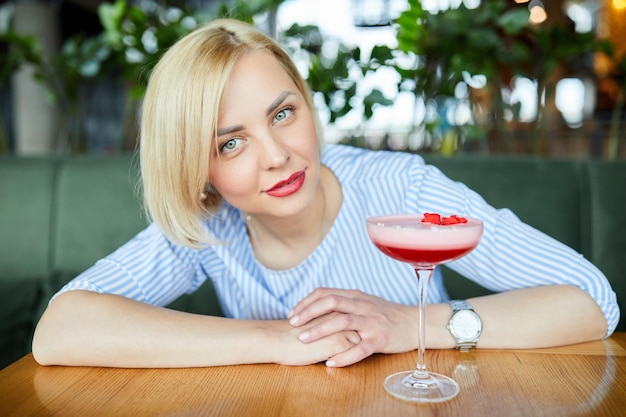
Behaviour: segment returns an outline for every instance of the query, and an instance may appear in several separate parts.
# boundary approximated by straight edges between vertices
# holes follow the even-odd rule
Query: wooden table
[[[362,362],[343,369],[330,369],[322,365],[291,367],[268,364],[191,369],[123,369],[68,367],[40,367],[29,354],[0,372],[0,416],[130,416],[134,417],[151,416],[325,416],[394,416],[501,416],[505,417],[528,416],[626,416],[626,333],[619,333],[607,340],[552,349],[519,351],[480,350],[464,353],[451,350],[428,350],[426,357],[428,368],[454,377],[461,387],[460,395],[448,402],[424,405],[403,402],[388,395],[382,385],[385,376],[396,371],[415,368],[416,352],[394,355],[375,355]]]

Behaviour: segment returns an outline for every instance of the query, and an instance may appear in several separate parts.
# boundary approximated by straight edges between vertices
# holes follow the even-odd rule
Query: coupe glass
[[[423,222],[424,214],[410,214],[408,215],[386,215],[370,217],[366,222],[368,235],[377,248],[387,255],[396,260],[408,263],[415,269],[418,283],[419,316],[418,321],[418,357],[416,370],[403,371],[390,375],[385,379],[384,388],[393,396],[410,402],[441,402],[455,397],[459,391],[459,386],[454,380],[446,376],[425,370],[425,306],[427,295],[427,290],[434,268],[438,265],[460,258],[473,250],[478,244],[482,235],[483,225],[481,220],[470,218],[459,218],[464,222],[443,225]]]

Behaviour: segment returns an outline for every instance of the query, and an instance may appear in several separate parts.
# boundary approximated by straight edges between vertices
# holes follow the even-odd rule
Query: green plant
[[[376,106],[386,106],[392,104],[391,100],[385,97],[379,89],[373,88],[361,98],[358,93],[357,88],[359,84],[368,73],[375,71],[383,65],[385,61],[392,57],[388,49],[378,47],[373,50],[368,60],[363,58],[359,47],[352,48],[341,42],[336,42],[336,47],[332,54],[324,53],[324,43],[328,42],[317,26],[311,25],[302,26],[294,24],[281,34],[282,42],[288,45],[295,45],[292,50],[306,51],[308,65],[306,77],[308,84],[313,92],[321,97],[328,112],[328,123],[334,123],[355,109],[362,112],[363,117],[366,121],[371,118]]]
[[[476,9],[468,9],[464,5],[434,14],[425,11],[419,0],[408,0],[409,7],[396,20],[399,52],[413,57],[413,66],[394,65],[402,79],[401,87],[410,91],[436,110],[447,97],[453,97],[454,88],[462,81],[475,75],[484,76],[488,83],[482,88],[488,98],[479,104],[469,95],[474,115],[481,113],[486,115],[481,123],[476,122],[462,127],[462,132],[466,139],[484,140],[496,144],[496,150],[511,151],[511,132],[507,126],[510,120],[516,120],[519,107],[506,102],[501,93],[515,75],[523,76],[535,81],[538,113],[532,127],[532,138],[529,151],[535,153],[543,152],[546,140],[543,101],[554,93],[556,80],[550,79],[558,65],[569,70],[582,58],[598,49],[598,44],[594,39],[593,33],[578,33],[564,25],[548,23],[538,26],[531,25],[528,19],[529,13],[526,5],[517,5],[507,0],[483,1]],[[443,121],[439,118],[429,124],[426,130],[431,132],[437,129]]]
[[[434,14],[424,10],[419,0],[408,0],[409,7],[396,19],[398,51],[411,57],[412,66],[394,65],[401,78],[400,88],[410,91],[419,99],[436,109],[445,97],[454,97],[454,90],[459,82],[476,75],[484,76],[488,81],[485,87],[490,108],[485,109],[475,102],[471,103],[475,112],[481,110],[489,114],[484,125],[476,124],[465,126],[463,132],[468,139],[479,139],[489,136],[505,139],[509,137],[503,122],[506,110],[515,115],[517,109],[505,103],[502,97],[502,86],[514,74],[520,72],[522,63],[527,62],[531,54],[528,45],[518,37],[528,27],[528,12],[526,8],[512,7],[509,2],[502,0],[483,2],[476,9],[469,9],[463,5],[456,9],[451,9]],[[427,132],[434,132],[443,121],[435,118],[427,127]],[[509,148],[506,140],[503,148]]]

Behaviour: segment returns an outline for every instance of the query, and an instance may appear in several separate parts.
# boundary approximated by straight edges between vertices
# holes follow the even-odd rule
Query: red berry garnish
[[[424,215],[421,221],[423,223],[441,224],[441,217],[439,214],[435,213],[424,213]]]
[[[450,225],[459,223],[459,221],[456,217],[452,216],[448,217],[443,217],[441,223],[443,225]]]
[[[442,216],[436,213],[424,213],[423,218],[421,221],[423,223],[428,223],[440,225],[450,225],[464,223],[468,222],[467,218],[456,215],[446,216]]]

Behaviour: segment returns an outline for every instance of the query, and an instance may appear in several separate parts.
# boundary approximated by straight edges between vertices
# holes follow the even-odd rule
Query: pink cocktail
[[[467,223],[460,223],[444,225],[422,222],[423,215],[392,215],[388,216],[378,216],[368,219],[367,226],[368,234],[375,245],[385,254],[397,260],[421,267],[431,267],[460,258],[474,249],[478,244],[482,235],[483,223],[476,219],[466,219]]]
[[[427,371],[424,361],[425,351],[425,305],[427,288],[435,266],[458,259],[472,251],[479,243],[483,230],[483,222],[477,219],[453,216],[445,217],[435,214],[417,214],[413,215],[397,215],[375,216],[367,219],[367,231],[370,238],[377,248],[393,259],[411,264],[415,270],[418,280],[419,322],[417,370],[400,372],[387,377],[384,386],[391,395],[411,402],[436,402],[448,400],[457,395],[459,391],[458,384],[452,379],[443,375]]]

